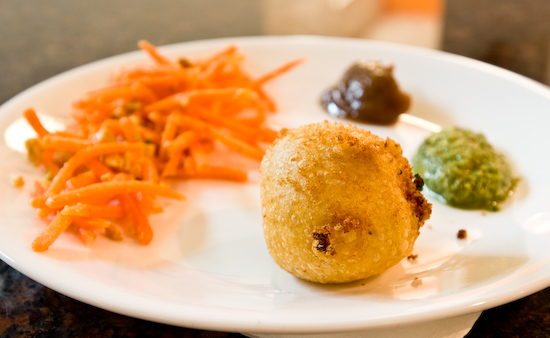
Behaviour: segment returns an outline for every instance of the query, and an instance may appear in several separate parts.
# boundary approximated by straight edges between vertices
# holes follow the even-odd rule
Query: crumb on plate
[[[411,262],[417,261],[415,260],[418,258],[418,254],[409,254],[411,255],[407,256],[407,260]]]
[[[418,287],[422,285],[422,279],[421,279],[417,277],[415,277],[411,284],[411,286],[416,287]]]
[[[466,239],[467,237],[467,231],[464,229],[460,229],[457,233],[457,238],[460,239]]]

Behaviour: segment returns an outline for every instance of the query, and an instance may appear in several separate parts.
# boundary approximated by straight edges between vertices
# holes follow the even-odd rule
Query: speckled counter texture
[[[550,56],[549,52],[550,44],[550,0],[445,0],[444,27],[442,35],[442,50],[483,61],[508,69],[546,84],[550,84]]]
[[[104,0],[86,1],[62,0],[0,1],[0,104],[28,87],[61,72],[92,61],[136,49],[136,40],[147,39],[157,45],[218,37],[257,35],[261,33],[258,0],[143,0],[121,1]],[[96,308],[64,296],[33,281],[0,261],[0,338],[15,337],[166,337],[236,338],[244,336],[236,333],[215,332],[181,328],[135,319]],[[550,288],[534,295],[483,313],[467,338],[498,337],[550,337]],[[470,29],[456,25],[445,32],[450,44],[444,44],[448,50],[473,57],[487,49]],[[541,5],[547,2],[531,0],[451,0],[447,11],[472,6],[479,8],[482,3],[501,3],[511,7],[515,3],[535,3]],[[481,23],[485,14],[477,11],[472,13],[456,12],[463,19]],[[509,55],[496,47],[496,55]],[[489,6],[488,12],[503,10]],[[537,56],[534,60],[543,60],[544,56]],[[547,4],[540,12],[547,13]],[[500,23],[505,25],[509,20],[502,19]],[[547,38],[544,46],[549,47]]]

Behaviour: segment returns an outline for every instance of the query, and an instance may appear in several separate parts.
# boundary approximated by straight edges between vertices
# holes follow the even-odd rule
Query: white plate
[[[262,235],[258,181],[241,184],[201,181],[178,184],[178,188],[189,198],[184,202],[167,204],[165,213],[151,218],[156,237],[151,245],[142,247],[129,240],[118,244],[99,238],[91,249],[84,248],[75,237],[65,234],[44,254],[31,251],[30,244],[44,226],[28,204],[30,183],[21,190],[11,187],[8,182],[11,174],[23,174],[29,183],[38,173],[16,149],[25,132],[17,120],[25,108],[31,106],[45,114],[66,119],[72,101],[86,91],[107,83],[114,67],[123,64],[149,62],[142,52],[135,52],[96,62],[59,75],[18,95],[0,108],[0,126],[3,137],[0,152],[3,164],[0,170],[0,256],[4,261],[31,278],[68,296],[105,309],[135,317],[182,326],[228,331],[301,333],[346,331],[433,320],[476,312],[520,298],[550,285],[550,222],[548,194],[550,190],[549,159],[550,91],[535,82],[486,64],[439,52],[364,40],[305,37],[260,37],[202,41],[162,47],[161,52],[173,57],[184,56],[192,58],[209,54],[235,42],[248,57],[247,66],[250,73],[258,75],[294,58],[307,57],[307,63],[271,83],[267,89],[277,100],[281,112],[273,116],[273,123],[288,127],[329,119],[318,104],[320,92],[334,83],[352,62],[364,58],[395,64],[395,75],[404,90],[413,96],[411,114],[441,125],[458,125],[483,132],[495,146],[508,156],[522,179],[517,192],[497,214],[448,208],[433,199],[433,215],[421,233],[414,251],[419,256],[415,262],[404,261],[378,277],[345,285],[315,285],[298,280],[277,267],[268,254]],[[389,136],[401,143],[407,156],[411,156],[428,131],[405,123],[389,127],[362,126],[382,136]],[[461,227],[468,231],[468,240],[458,240],[455,235]],[[422,280],[421,285],[412,285],[415,277]]]

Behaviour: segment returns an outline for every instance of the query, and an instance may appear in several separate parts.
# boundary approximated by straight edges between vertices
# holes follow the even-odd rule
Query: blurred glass
[[[268,0],[264,0],[262,10],[263,32],[268,35],[309,34],[318,35],[358,37],[364,32],[365,28],[372,24],[378,17],[383,10],[384,0]]]
[[[439,48],[441,37],[441,23],[443,0],[302,0],[298,1],[290,0],[262,0],[262,25],[264,34],[273,35],[298,34],[309,34],[333,36],[354,37],[388,41],[420,46],[430,48]]]

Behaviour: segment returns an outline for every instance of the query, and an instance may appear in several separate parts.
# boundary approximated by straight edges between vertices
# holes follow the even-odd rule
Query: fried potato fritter
[[[383,272],[411,254],[420,229],[431,213],[431,206],[419,191],[407,159],[403,157],[401,146],[389,138],[385,140],[363,129],[347,124],[324,122],[283,131],[267,152],[261,164],[261,194],[264,235],[270,254],[279,266],[295,276],[310,281],[322,283],[344,283],[366,278]]]

